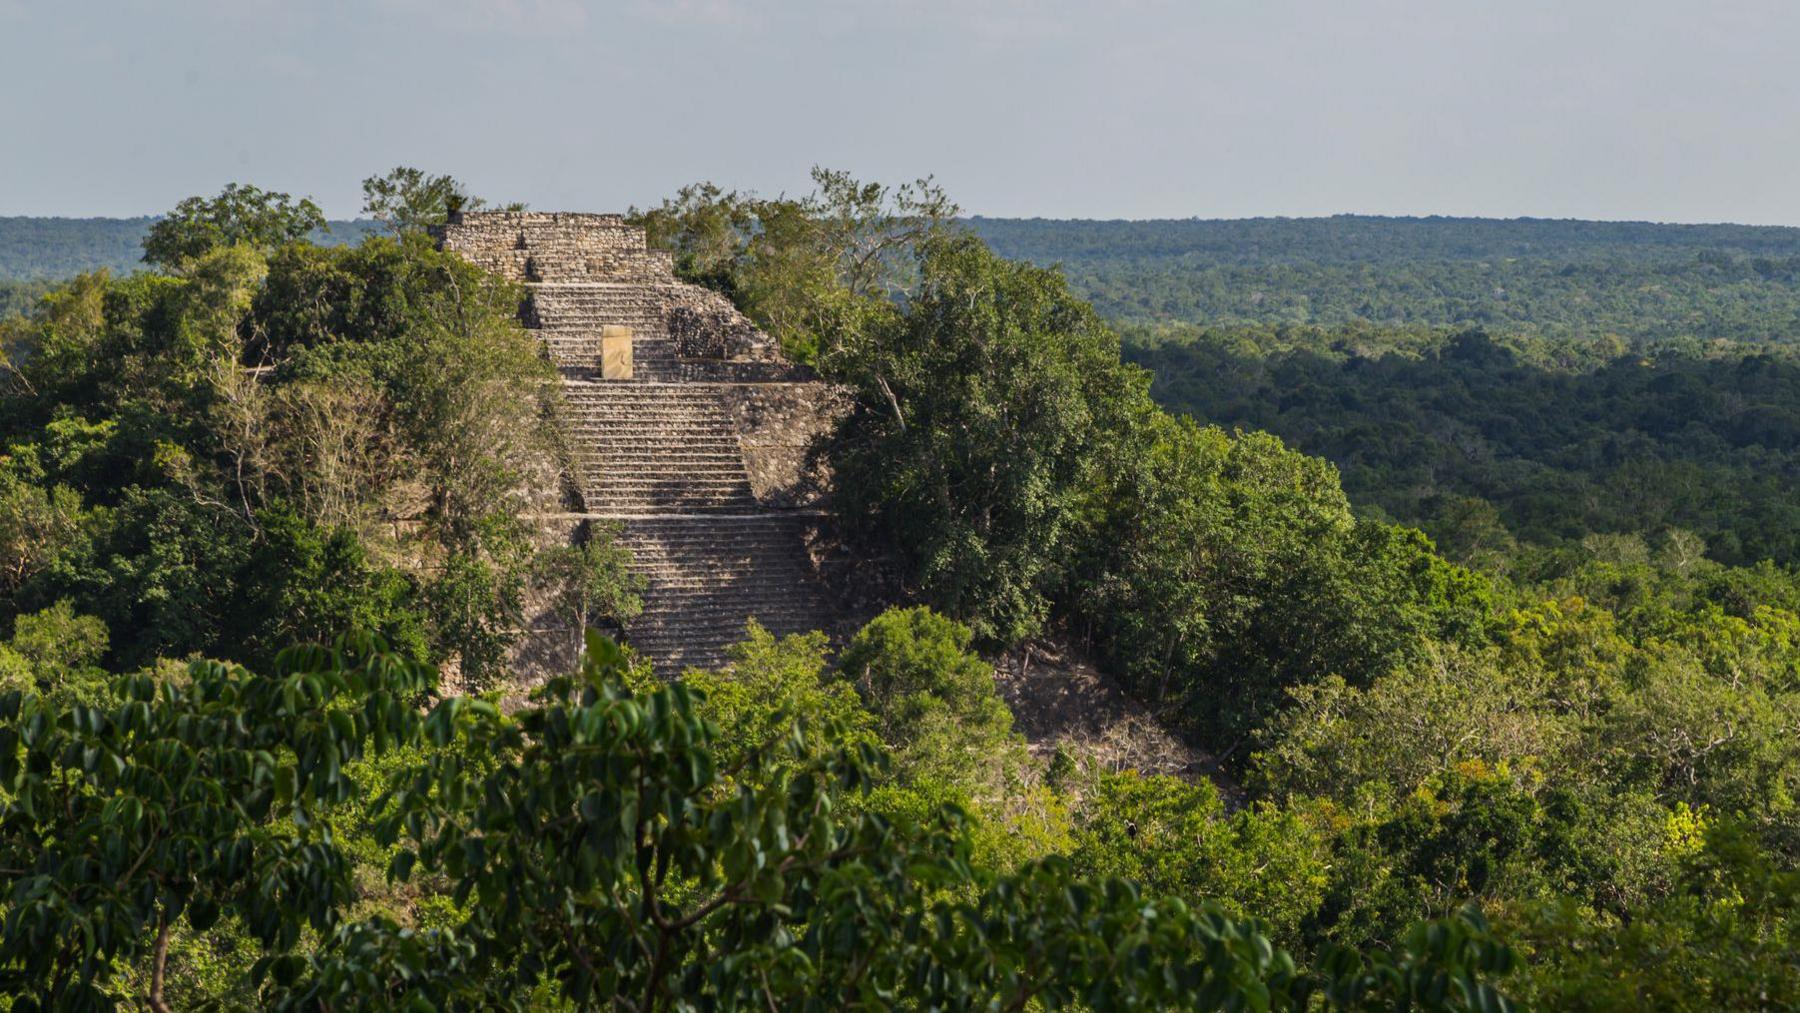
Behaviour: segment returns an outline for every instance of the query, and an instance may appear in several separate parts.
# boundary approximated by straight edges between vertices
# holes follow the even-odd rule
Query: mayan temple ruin
[[[805,369],[783,360],[775,343],[720,295],[676,278],[669,253],[648,249],[644,232],[616,215],[521,212],[469,212],[454,215],[438,232],[442,248],[528,288],[521,320],[538,334],[563,379],[578,508],[573,520],[616,524],[646,583],[644,612],[624,630],[626,641],[652,658],[661,672],[719,664],[752,617],[776,633],[832,628],[834,615],[810,548],[819,538],[823,486],[807,454],[814,437],[830,425],[837,396]]]

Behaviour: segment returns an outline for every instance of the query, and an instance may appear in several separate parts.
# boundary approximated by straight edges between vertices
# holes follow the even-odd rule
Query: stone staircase
[[[586,517],[619,521],[636,570],[646,581],[644,612],[627,627],[624,637],[668,677],[690,667],[718,668],[752,617],[777,634],[832,628],[837,617],[816,573],[808,543],[823,518],[818,510],[782,509],[758,500],[746,467],[744,431],[758,425],[730,407],[758,401],[745,395],[760,383],[793,384],[795,369],[772,353],[773,344],[717,296],[675,279],[668,254],[647,249],[643,233],[617,216],[522,212],[457,214],[439,233],[441,245],[483,267],[525,285],[529,294],[520,319],[542,337],[547,355],[564,376],[565,425]],[[600,380],[601,331],[608,324],[632,328],[632,378]],[[725,328],[718,342],[692,341],[684,354],[671,334],[671,313],[689,314],[675,319]],[[713,345],[744,354],[709,359]]]
[[[830,628],[831,608],[803,547],[808,527],[818,519],[787,512],[765,511],[760,513],[639,517],[627,521],[621,541],[633,554],[636,568],[646,579],[645,610],[627,629],[627,641],[651,658],[659,672],[676,673],[689,667],[718,667],[725,659],[726,647],[743,639],[745,625],[752,617],[777,635]]]
[[[589,511],[619,518],[647,514],[743,512],[759,510],[748,480],[735,423],[727,413],[717,384],[594,381],[565,383],[566,422],[578,471],[577,480]]]
[[[670,676],[692,666],[717,667],[726,661],[726,647],[742,639],[746,623],[753,618],[777,635],[831,627],[834,617],[806,550],[806,532],[820,520],[816,511],[768,509],[753,496],[735,423],[723,400],[726,384],[566,380],[566,431],[574,448],[577,482],[588,512],[622,522],[621,543],[632,552],[635,570],[645,578],[644,611],[626,630],[626,640],[651,659],[658,672]]]

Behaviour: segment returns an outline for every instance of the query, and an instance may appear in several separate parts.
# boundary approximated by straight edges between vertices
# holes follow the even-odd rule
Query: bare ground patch
[[[1074,650],[1058,645],[1033,644],[1005,653],[996,662],[996,681],[1000,693],[1013,712],[1015,728],[1025,737],[1034,757],[1047,762],[1059,747],[1110,770],[1134,769],[1146,774],[1165,774],[1189,780],[1211,779],[1229,805],[1241,798],[1241,790],[1211,753],[1189,742],[1160,723],[1150,711]]]

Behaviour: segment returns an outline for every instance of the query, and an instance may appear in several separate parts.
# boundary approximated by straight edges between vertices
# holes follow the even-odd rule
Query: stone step
[[[723,414],[724,409],[715,401],[710,403],[697,402],[693,403],[644,401],[637,403],[617,403],[609,405],[599,405],[588,402],[569,402],[570,413],[579,421],[610,421],[616,419],[644,421],[681,421],[694,425],[734,427],[732,418]]]
[[[758,504],[748,489],[717,487],[707,490],[691,490],[683,492],[632,489],[609,492],[604,486],[584,491],[583,499],[590,512],[610,512],[630,509],[638,513],[667,513],[680,512],[685,508],[706,508],[715,513],[724,508],[755,509]]]
[[[691,412],[676,410],[633,409],[615,412],[597,411],[580,411],[567,420],[570,429],[580,432],[609,432],[623,427],[640,428],[673,427],[686,431],[737,436],[737,426],[729,420],[707,417],[697,409]]]
[[[707,517],[732,514],[759,507],[755,501],[731,501],[715,504],[675,503],[626,504],[587,503],[587,512],[596,517],[624,522],[643,517],[657,516],[677,512],[696,517]]]
[[[746,567],[769,564],[799,571],[808,570],[808,564],[797,556],[790,557],[793,544],[784,542],[764,544],[747,550],[712,544],[706,546],[715,553],[702,561],[693,560],[690,552],[677,551],[653,552],[639,551],[634,556],[641,570],[648,575],[663,577],[673,580],[684,579],[691,575],[721,572],[732,567]]]
[[[604,399],[577,392],[566,399],[570,405],[597,412],[666,411],[678,410],[711,414],[723,411],[722,403],[716,394],[686,396],[671,394],[653,384],[631,385],[607,381],[614,393]]]
[[[691,433],[707,435],[737,437],[737,427],[728,421],[675,414],[663,415],[594,413],[581,415],[568,420],[568,427],[575,432],[604,434],[625,429],[668,430],[668,438],[672,439],[681,434]]]
[[[570,409],[576,421],[609,421],[618,420],[656,422],[665,421],[679,421],[694,425],[736,429],[733,420],[720,414],[723,409],[715,402],[711,404],[670,402],[660,403],[647,401],[633,404],[598,405],[582,402],[570,403]]]
[[[750,489],[744,480],[713,480],[693,483],[617,480],[601,478],[593,481],[585,492],[587,499],[608,502],[701,501],[718,502],[728,499],[750,499]]]
[[[567,419],[567,426],[570,431],[583,435],[603,435],[625,431],[665,432],[663,439],[671,441],[686,435],[737,439],[738,433],[736,426],[728,422],[679,417],[637,417],[597,414]]]
[[[635,556],[637,569],[649,577],[677,583],[721,573],[766,565],[776,567],[785,572],[810,573],[810,565],[791,551],[795,547],[791,544],[771,545],[755,552],[736,556],[726,553],[708,559],[704,565],[695,565],[694,560],[675,556],[648,556],[641,554]]]
[[[626,448],[632,445],[621,440],[617,448],[589,448],[583,456],[598,458],[624,465],[642,462],[648,463],[669,462],[687,466],[704,466],[715,463],[725,464],[735,468],[742,468],[742,457],[735,443],[728,447],[723,446],[715,450],[696,448],[691,444],[680,444],[673,448],[661,451]]]
[[[584,446],[599,454],[629,453],[638,456],[664,457],[669,454],[691,453],[718,454],[741,460],[741,442],[735,432],[722,432],[702,430],[674,432],[651,425],[619,424],[587,427],[569,426],[566,431],[577,441],[577,447]]]
[[[542,340],[547,349],[554,353],[573,356],[592,354],[596,356],[601,355],[603,344],[597,335],[584,335],[576,335],[548,337]],[[681,359],[673,346],[659,348],[654,346],[642,347],[633,345],[633,363],[648,362],[678,363]]]
[[[629,440],[629,433],[609,437],[605,440],[589,438],[581,441],[577,456],[600,461],[615,461],[646,465],[664,463],[673,468],[709,462],[726,462],[737,468],[742,469],[743,456],[736,439],[709,441],[694,440],[676,441],[645,447],[641,442]]]
[[[741,453],[735,444],[706,445],[695,442],[672,444],[648,452],[624,450],[632,444],[623,440],[604,443],[586,440],[587,446],[574,455],[578,460],[598,466],[613,464],[619,469],[642,468],[680,469],[688,467],[703,467],[710,464],[722,464],[742,473],[743,466]]]
[[[677,382],[655,375],[656,356],[674,343],[658,341],[634,348],[634,366],[652,365],[631,382],[578,380],[565,384],[564,430],[570,442],[587,510],[621,520],[620,544],[633,553],[633,570],[645,579],[644,612],[625,629],[625,640],[649,657],[659,672],[673,673],[688,665],[716,667],[725,661],[727,647],[743,639],[745,623],[754,616],[771,630],[784,633],[832,626],[833,612],[816,577],[802,534],[811,519],[797,515],[761,514],[748,484],[736,422],[721,396],[725,384]],[[557,324],[551,351],[569,361],[598,354],[597,328],[604,323],[632,323],[618,314],[643,311],[626,307],[616,288],[543,285],[534,292],[539,321]],[[581,333],[576,326],[593,326],[594,333]]]
[[[637,474],[603,471],[583,471],[582,476],[589,497],[614,500],[664,497],[672,498],[736,496],[740,493],[747,497],[751,491],[747,481],[741,474],[719,474],[697,477],[685,476],[673,471],[646,477]]]
[[[635,444],[647,438],[673,445],[688,440],[727,442],[736,447],[739,441],[736,427],[725,423],[707,423],[678,419],[611,418],[603,417],[569,419],[565,426],[571,434],[584,438],[617,439],[628,433]]]
[[[723,646],[743,641],[747,622],[753,617],[776,633],[818,629],[829,630],[832,624],[820,621],[820,614],[810,609],[778,611],[748,604],[703,614],[672,615],[655,619],[637,618],[624,630],[626,640],[640,647],[647,643],[675,644],[691,649],[704,645]]]
[[[658,600],[657,613],[680,611],[694,612],[720,608],[741,609],[747,602],[764,606],[777,611],[788,607],[772,601],[766,587],[757,594],[742,593],[722,597],[718,588],[704,588],[673,586],[651,581],[646,584],[646,592]],[[785,576],[787,580],[798,582],[804,575],[796,572]],[[810,603],[802,603],[791,607],[805,611],[811,611]]]
[[[622,486],[649,485],[662,486],[673,480],[691,479],[709,484],[728,483],[747,483],[747,478],[740,462],[687,462],[659,460],[650,462],[632,462],[606,458],[577,458],[584,472],[593,481],[604,481]]]
[[[748,482],[741,476],[716,476],[689,483],[674,473],[666,473],[662,478],[649,480],[615,477],[614,473],[583,472],[581,476],[585,497],[591,502],[603,501],[615,503],[629,502],[678,501],[687,500],[717,502],[727,499],[741,499],[753,502]]]
[[[605,455],[577,458],[587,473],[596,478],[602,478],[621,487],[648,486],[662,487],[673,481],[684,481],[690,478],[701,484],[748,483],[740,461],[726,465],[660,460],[653,462],[637,462],[628,466],[617,462]]]
[[[583,498],[590,511],[596,512],[629,508],[644,512],[653,512],[650,507],[665,508],[662,512],[675,512],[684,506],[717,508],[731,506],[753,509],[757,504],[748,489],[722,486],[707,489],[671,490],[666,491],[642,488],[610,489],[603,484],[598,487],[584,491]]]
[[[571,409],[596,415],[633,414],[683,414],[714,421],[729,421],[729,417],[721,414],[724,410],[718,398],[684,400],[664,396],[630,400],[623,397],[608,401],[574,398],[565,400]],[[610,381],[623,391],[630,392],[635,385]],[[653,381],[640,386],[648,388],[653,386]]]
[[[711,542],[704,544],[712,552],[703,560],[694,559],[690,550],[695,546],[678,544],[660,551],[647,549],[640,543],[634,557],[647,574],[684,579],[688,575],[722,572],[732,567],[748,567],[766,564],[797,570],[808,570],[810,566],[807,560],[790,552],[795,543],[773,539],[765,542],[740,545]],[[629,540],[620,544],[633,546]]]
[[[686,638],[693,642],[734,642],[740,639],[745,621],[754,616],[768,625],[780,624],[794,628],[821,629],[829,627],[821,621],[821,615],[810,603],[776,607],[751,601],[740,601],[705,609],[671,610],[664,612],[646,611],[626,627],[626,635],[633,638],[650,637],[662,634]]]
[[[718,414],[720,410],[716,405],[709,410],[706,406],[673,404],[667,405],[649,404],[608,408],[584,404],[570,405],[568,422],[576,428],[601,428],[622,424],[655,425],[673,425],[707,431],[736,433],[737,429],[735,422]]]
[[[711,505],[738,503],[754,508],[755,502],[747,485],[710,485],[704,488],[679,489],[674,487],[618,486],[602,481],[584,490],[584,498],[591,508],[601,504],[612,507],[691,503]]]
[[[748,480],[741,463],[687,463],[659,461],[653,462],[621,462],[608,458],[577,458],[579,471],[591,482],[612,484],[620,488],[643,486],[664,487],[672,481],[678,482],[693,479],[703,484],[714,485],[726,483],[748,485]]]
[[[725,662],[729,646],[742,640],[745,623],[754,615],[766,628],[782,634],[832,626],[833,613],[813,573],[801,535],[809,518],[779,513],[714,519],[699,517],[628,519],[619,540],[634,553],[634,569],[646,577],[645,610],[625,631],[625,640],[648,657],[659,672],[676,673],[686,666],[717,667]]]
[[[763,588],[760,594],[741,594],[724,597],[703,598],[691,597],[684,599],[673,598],[656,588],[648,588],[647,593],[659,603],[649,607],[627,627],[634,632],[647,632],[669,627],[675,623],[703,618],[732,620],[740,616],[760,615],[770,619],[782,618],[802,622],[812,621],[819,616],[811,595],[797,594],[784,601],[768,588]],[[722,630],[715,626],[711,632],[715,635],[731,636],[737,630]],[[695,631],[698,636],[708,631]]]
[[[640,310],[626,308],[604,311],[573,311],[539,304],[529,306],[521,312],[521,320],[526,327],[544,335],[563,335],[589,333],[600,335],[605,326],[622,325],[632,328],[634,342],[649,345],[674,345],[672,334],[660,308]]]
[[[597,411],[663,409],[682,409],[713,412],[722,411],[722,401],[716,392],[687,394],[667,391],[665,384],[628,385],[607,381],[608,394],[599,395],[580,388],[567,392],[568,403]]]

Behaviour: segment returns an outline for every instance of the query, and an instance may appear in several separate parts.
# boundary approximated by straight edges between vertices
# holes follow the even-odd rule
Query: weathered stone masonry
[[[616,215],[498,212],[457,214],[438,232],[442,247],[529,289],[521,319],[542,336],[547,353],[563,375],[577,487],[586,517],[617,522],[647,584],[644,613],[624,633],[666,673],[692,665],[715,666],[752,617],[777,633],[830,628],[835,617],[808,548],[819,536],[824,484],[808,457],[809,444],[842,410],[838,393],[781,357],[776,343],[715,292],[677,280],[667,253],[647,249],[644,233]]]

